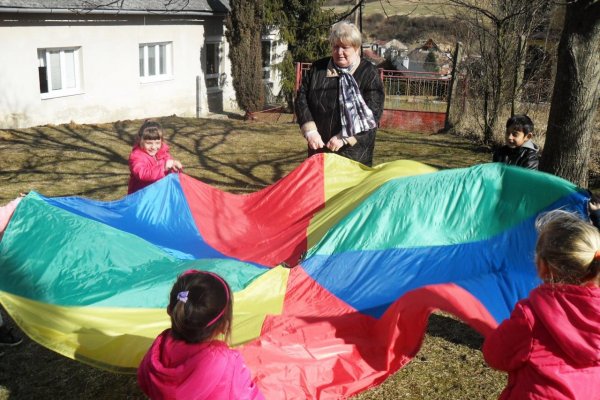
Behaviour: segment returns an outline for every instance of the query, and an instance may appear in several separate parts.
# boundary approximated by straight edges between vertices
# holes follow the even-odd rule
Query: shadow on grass
[[[2,349],[0,357],[0,399],[7,400],[50,399],[75,400],[95,398],[99,399],[114,400],[121,399],[140,400],[146,398],[137,386],[135,375],[115,374],[97,369],[59,355],[26,338],[22,344],[16,347]],[[7,325],[14,328],[14,323],[9,319],[5,318]],[[3,311],[3,317],[7,316]]]
[[[4,156],[0,161],[0,202],[6,203],[19,193],[34,190],[49,196],[64,196],[77,195],[103,200],[114,200],[125,195],[129,176],[128,157],[141,121],[118,121],[110,124],[82,125],[75,124],[42,126],[28,129],[16,129],[0,131],[0,148]],[[158,119],[165,129],[165,139],[169,144],[172,156],[182,162],[186,173],[209,184],[228,191],[243,193],[257,191],[282,178],[305,159],[305,144],[294,124],[254,124],[231,119],[219,120],[166,117]]]
[[[461,321],[454,318],[435,313],[430,315],[428,325],[427,334],[442,338],[454,344],[463,345],[475,350],[480,350],[483,344],[484,337],[473,329]]]

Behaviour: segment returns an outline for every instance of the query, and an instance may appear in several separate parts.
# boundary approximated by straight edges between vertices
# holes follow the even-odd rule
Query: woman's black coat
[[[334,71],[330,56],[315,62],[303,78],[301,86],[297,94],[295,105],[296,116],[301,127],[314,121],[323,141],[326,145],[330,138],[341,132],[341,125],[339,99],[339,79]],[[374,114],[375,119],[378,124],[383,111],[384,99],[384,90],[378,69],[368,61],[362,60],[353,74],[365,102]],[[354,146],[345,145],[336,153],[371,167],[375,140],[376,128],[355,135],[357,142]],[[308,155],[330,150],[326,148],[315,150],[309,148]]]

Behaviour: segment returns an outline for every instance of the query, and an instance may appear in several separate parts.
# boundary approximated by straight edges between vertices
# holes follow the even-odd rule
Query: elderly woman
[[[296,98],[295,109],[301,131],[308,142],[308,156],[329,150],[368,166],[372,165],[376,129],[383,110],[384,90],[378,71],[371,63],[360,59],[361,35],[354,24],[343,21],[332,25],[329,39],[332,49],[332,56],[316,61],[304,77]]]

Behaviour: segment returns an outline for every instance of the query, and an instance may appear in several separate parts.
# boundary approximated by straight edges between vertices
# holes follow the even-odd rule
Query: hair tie
[[[599,261],[600,259],[600,250],[598,250],[595,252],[594,259],[595,261]]]
[[[226,302],[224,307],[222,311],[206,325],[207,329],[221,318],[225,312],[230,301],[230,295],[228,287],[225,281],[219,275],[212,272],[190,269],[183,272],[181,276],[184,276],[192,274],[199,273],[207,274],[212,276],[222,283],[226,293]],[[185,303],[187,301],[188,291],[183,292],[178,292],[177,299]]]
[[[226,301],[225,305],[219,314],[206,325],[207,329],[209,327],[219,320],[223,315],[229,304],[230,299],[230,295],[227,284],[226,283],[220,276],[214,273],[205,271],[200,271],[202,272],[211,275],[222,283],[226,293]]]
[[[177,294],[177,300],[182,302],[185,303],[187,302],[188,298],[189,291],[182,291]]]

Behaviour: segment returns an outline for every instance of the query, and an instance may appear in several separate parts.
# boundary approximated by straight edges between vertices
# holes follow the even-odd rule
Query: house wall
[[[51,123],[55,124],[71,122],[96,123],[169,115],[196,116],[198,105],[201,116],[210,112],[207,90],[204,80],[202,51],[206,34],[221,37],[222,54],[228,54],[227,43],[223,33],[223,19],[218,17],[169,19],[165,17],[123,16],[69,16],[70,20],[65,22],[66,16],[38,16],[20,14],[12,16],[0,15],[0,40],[3,60],[0,67],[0,128],[20,128]],[[44,48],[81,46],[82,93],[63,97],[42,99],[39,86],[37,49]],[[172,55],[173,74],[170,80],[142,83],[139,76],[139,43],[172,42]],[[232,110],[237,108],[231,84],[229,58],[224,56],[221,63],[223,90],[218,93],[223,100],[221,109]],[[200,101],[197,105],[197,77],[199,77]],[[18,21],[6,22],[16,17]],[[71,18],[81,18],[77,22]]]
[[[274,98],[281,96],[282,82],[282,72],[275,67],[282,62],[288,49],[287,44],[281,39],[279,29],[271,29],[268,33],[262,35],[262,41],[271,41],[272,45],[271,50],[271,54],[270,65],[271,69],[267,83],[270,86],[271,94]]]

